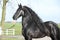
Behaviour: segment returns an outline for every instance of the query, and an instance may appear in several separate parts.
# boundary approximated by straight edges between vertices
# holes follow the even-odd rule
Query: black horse
[[[19,5],[19,7],[13,17],[14,20],[17,20],[21,15],[22,17],[22,33],[25,38],[25,40],[32,40],[32,38],[41,38],[45,36],[49,36],[53,39],[51,40],[56,40],[60,39],[60,33],[59,35],[60,31],[58,27],[55,23],[50,21],[46,22],[43,22],[32,9],[26,6]]]
[[[52,39],[53,40],[60,40],[60,29],[59,29],[57,24],[56,23],[51,21],[46,21],[48,22],[44,22],[44,24],[49,31],[49,35]],[[38,24],[42,21],[39,22],[39,19],[35,12],[30,8],[26,6],[23,7],[27,8],[32,15],[33,19],[38,23],[36,24]],[[33,17],[33,16],[34,16],[35,17]],[[41,20],[41,19],[40,18],[40,20]],[[46,36],[47,36],[47,35],[46,34]],[[38,21],[37,21],[37,20],[38,20]]]

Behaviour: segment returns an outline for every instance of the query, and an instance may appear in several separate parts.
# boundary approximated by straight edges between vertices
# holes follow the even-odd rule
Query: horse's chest
[[[44,36],[42,32],[38,29],[40,28],[30,28],[27,30],[27,34],[31,35],[34,39],[35,38],[37,37],[38,38]]]
[[[29,20],[30,19],[28,15],[27,17],[25,17],[21,20],[23,20],[23,23],[27,23]]]
[[[30,19],[28,15],[26,18],[25,16],[22,20],[22,23],[25,28],[27,26]]]
[[[23,20],[23,25],[26,26],[27,26],[27,19],[25,17]]]

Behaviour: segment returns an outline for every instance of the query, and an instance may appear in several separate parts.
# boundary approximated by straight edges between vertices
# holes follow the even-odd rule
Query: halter
[[[19,14],[19,15],[18,14],[16,18],[19,17],[20,14],[23,13],[24,15],[24,11],[22,9]]]

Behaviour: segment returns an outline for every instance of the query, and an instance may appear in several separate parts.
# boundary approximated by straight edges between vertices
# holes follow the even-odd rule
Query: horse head
[[[20,4],[21,5],[17,5],[19,6],[17,10],[13,16],[13,19],[16,20],[21,16],[25,15],[24,14],[24,11],[22,9],[22,5]]]

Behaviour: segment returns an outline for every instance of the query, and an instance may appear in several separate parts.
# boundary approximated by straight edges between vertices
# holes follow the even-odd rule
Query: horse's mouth
[[[12,23],[15,24],[16,24],[16,20],[13,20]]]

